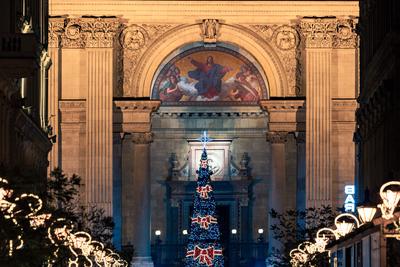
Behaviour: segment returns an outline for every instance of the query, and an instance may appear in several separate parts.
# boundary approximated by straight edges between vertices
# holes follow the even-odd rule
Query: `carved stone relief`
[[[148,47],[152,45],[154,41],[170,29],[175,25],[163,24],[144,24],[138,25],[134,24],[122,29],[119,40],[121,47],[118,52],[117,61],[118,78],[117,87],[117,96],[120,96],[124,94],[123,92],[129,92],[132,77],[136,70],[137,63]]]
[[[202,36],[204,43],[215,43],[219,34],[219,30],[220,26],[219,21],[216,19],[204,19],[202,25]]]
[[[49,21],[49,47],[57,47],[59,43],[59,39],[61,36],[61,46],[68,48],[76,48],[99,47],[113,47],[114,41],[114,37],[118,30],[120,23],[118,19],[114,18],[51,18]]]
[[[273,47],[278,55],[285,70],[289,89],[287,93],[288,96],[300,96],[305,94],[301,91],[302,85],[301,74],[302,70],[301,59],[301,50],[297,49],[300,42],[300,37],[294,25],[249,25],[250,29],[259,35],[265,41]]]

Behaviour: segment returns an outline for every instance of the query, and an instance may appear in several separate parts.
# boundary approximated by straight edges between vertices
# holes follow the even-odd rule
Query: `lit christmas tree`
[[[224,266],[224,263],[222,249],[220,242],[220,233],[216,216],[216,204],[214,199],[210,176],[212,173],[208,165],[207,152],[205,148],[205,143],[209,140],[205,132],[201,140],[203,143],[203,150],[201,158],[199,170],[197,171],[198,175],[197,186],[195,196],[193,213],[191,219],[191,228],[187,246],[186,259],[186,267],[196,266],[201,267],[205,266],[220,267]]]

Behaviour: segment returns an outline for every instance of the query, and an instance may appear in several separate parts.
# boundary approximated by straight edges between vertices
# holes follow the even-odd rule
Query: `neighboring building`
[[[48,1],[25,1],[6,0],[1,2],[0,45],[0,175],[8,178],[10,182],[22,184],[21,181],[26,181],[25,177],[30,182],[24,184],[30,191],[41,189],[37,187],[44,184],[46,178],[48,162],[47,157],[51,147],[51,143],[46,132],[47,126],[47,71],[51,63],[50,59],[47,55],[48,13]]]
[[[353,142],[358,91],[358,38],[355,32],[359,2],[352,1],[98,1],[52,0],[50,8],[49,51],[53,62],[49,77],[49,114],[58,138],[50,158],[51,168],[59,166],[69,174],[75,173],[83,177],[86,205],[97,205],[113,216],[116,223],[115,240],[117,245],[134,245],[136,250],[135,266],[150,266],[150,244],[155,242],[154,230],[160,230],[163,243],[173,246],[184,242],[182,231],[189,228],[188,223],[201,147],[197,139],[205,129],[214,140],[207,148],[215,173],[213,178],[224,243],[241,242],[254,243],[259,236],[257,229],[264,229],[265,238],[270,241],[268,211],[272,208],[279,210],[325,205],[342,206],[344,202],[344,185],[354,184],[355,162],[355,146]],[[230,235],[230,229],[237,229],[237,236]]]
[[[386,181],[400,179],[400,158],[397,153],[400,149],[400,141],[398,137],[400,129],[400,24],[399,16],[400,3],[394,0],[380,1],[362,0],[360,4],[360,20],[359,25],[360,39],[360,84],[359,108],[357,112],[357,118],[358,130],[355,136],[358,148],[359,173],[357,179],[359,196],[361,201],[366,188],[370,189],[373,200],[377,200],[379,188]]]
[[[382,203],[379,193],[380,188],[386,181],[400,181],[400,158],[397,154],[400,150],[400,139],[398,138],[400,129],[400,24],[399,16],[400,4],[397,0],[380,1],[366,0],[360,0],[360,15],[358,29],[360,36],[360,95],[358,99],[359,105],[357,112],[357,120],[358,128],[354,138],[357,145],[357,170],[356,181],[359,203],[364,202],[365,191],[369,191],[369,201],[376,204]],[[352,266],[375,267],[400,266],[399,252],[400,242],[393,237],[400,236],[393,224],[400,216],[398,211],[393,219],[389,220],[383,219],[378,211],[378,216],[369,224],[363,226],[330,245],[332,266]],[[396,190],[394,186],[391,190]]]

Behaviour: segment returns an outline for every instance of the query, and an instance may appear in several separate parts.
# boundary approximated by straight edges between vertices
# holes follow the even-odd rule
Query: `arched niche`
[[[197,23],[193,25],[186,25],[179,28],[175,28],[165,34],[149,47],[138,63],[130,88],[130,95],[136,97],[150,97],[152,92],[152,85],[157,74],[168,59],[181,49],[195,46],[201,42],[200,27]],[[256,60],[260,69],[259,71],[267,78],[265,82],[269,91],[268,97],[285,96],[287,91],[287,81],[285,76],[283,67],[276,54],[269,44],[250,31],[245,28],[237,26],[223,24],[221,27],[218,43],[231,48],[238,47],[247,53],[251,58]]]

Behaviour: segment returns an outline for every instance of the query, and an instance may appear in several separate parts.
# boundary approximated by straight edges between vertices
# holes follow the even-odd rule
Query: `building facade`
[[[355,146],[353,142],[358,90],[358,37],[355,32],[358,12],[358,1],[289,1],[285,2],[267,1],[91,1],[83,2],[54,0],[50,3],[49,52],[53,62],[49,77],[49,114],[58,138],[50,157],[50,168],[60,166],[65,172],[82,175],[84,186],[84,203],[104,208],[116,221],[115,244],[132,245],[136,248],[135,266],[151,266],[150,243],[155,241],[154,230],[160,230],[163,243],[175,244],[184,242],[183,230],[189,229],[188,223],[201,146],[197,139],[205,129],[214,140],[208,145],[224,242],[231,242],[233,238],[248,242],[257,240],[257,229],[264,229],[271,248],[274,243],[268,230],[270,223],[268,212],[271,208],[281,211],[323,205],[342,206],[345,198],[343,190],[345,185],[354,183],[355,161]],[[237,229],[238,233],[234,238],[230,233],[231,229]]]
[[[9,179],[10,183],[25,187],[30,190],[42,190],[46,178],[48,162],[47,155],[51,148],[51,144],[47,130],[47,71],[51,64],[51,60],[47,53],[48,13],[48,1],[2,1],[0,33],[1,38],[0,61],[0,175]]]
[[[399,23],[396,12],[399,8],[399,4],[395,1],[360,1],[360,37],[361,43],[360,60],[361,88],[360,86],[359,107],[357,114],[358,133],[355,135],[358,148],[359,173],[358,178],[360,198],[363,199],[363,191],[368,188],[371,192],[372,200],[376,201],[380,186],[385,182],[399,179],[400,171],[399,160],[396,153],[400,148],[400,142],[396,136],[398,132],[400,111],[399,104],[399,64],[400,60],[399,51]]]

